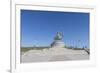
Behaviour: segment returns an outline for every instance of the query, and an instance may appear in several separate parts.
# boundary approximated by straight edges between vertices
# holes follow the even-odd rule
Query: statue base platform
[[[59,40],[55,40],[51,45],[51,47],[53,47],[64,48],[65,47],[65,43],[63,41]]]

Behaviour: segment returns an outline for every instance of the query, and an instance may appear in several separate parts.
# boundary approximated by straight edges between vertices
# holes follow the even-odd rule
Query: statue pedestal
[[[51,44],[51,48],[52,47],[64,48],[65,46],[64,42],[60,40],[56,40]]]

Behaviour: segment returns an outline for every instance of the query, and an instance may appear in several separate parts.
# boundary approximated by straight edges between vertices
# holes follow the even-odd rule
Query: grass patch
[[[38,50],[49,49],[51,47],[21,47],[21,52],[26,52],[30,50]]]

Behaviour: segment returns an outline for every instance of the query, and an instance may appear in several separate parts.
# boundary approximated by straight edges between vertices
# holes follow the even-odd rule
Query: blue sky
[[[67,46],[74,46],[81,47],[85,46],[89,47],[89,13],[85,13],[71,12],[64,12],[48,11],[44,11],[28,10],[21,10],[21,46],[25,47],[38,46],[48,46],[52,43],[57,32],[62,32],[64,36],[63,39],[63,40]]]

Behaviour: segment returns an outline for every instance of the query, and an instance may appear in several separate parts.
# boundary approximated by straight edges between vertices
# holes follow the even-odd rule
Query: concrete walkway
[[[88,60],[89,58],[89,54],[84,50],[75,50],[63,48],[50,48],[48,51],[47,49],[41,50],[31,50],[27,52],[22,54],[21,57],[21,63],[26,63],[37,62],[41,62],[56,61],[65,61],[80,60]]]

